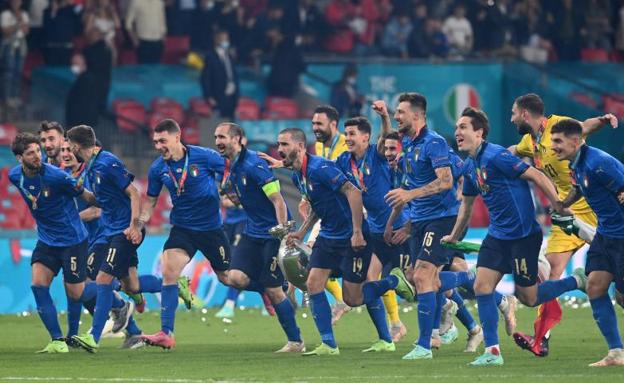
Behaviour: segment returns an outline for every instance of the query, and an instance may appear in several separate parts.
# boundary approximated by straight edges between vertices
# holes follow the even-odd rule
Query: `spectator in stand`
[[[250,63],[254,66],[259,66],[262,57],[270,54],[273,47],[270,39],[267,35],[269,30],[277,28],[281,31],[284,23],[284,10],[279,3],[270,3],[266,11],[259,14],[258,18],[253,18],[248,21],[247,26],[248,30],[240,47],[239,53],[239,57],[243,62]]]
[[[216,3],[217,25],[218,29],[225,30],[227,31],[230,37],[230,41],[233,47],[239,47],[243,40],[244,39],[246,30],[245,19],[246,10],[240,5],[239,0],[225,0]]]
[[[163,40],[166,34],[166,27],[164,5],[163,0],[131,0],[126,16],[125,25],[133,45],[137,48],[137,59],[139,64],[150,63],[159,63],[163,53],[164,45]]]
[[[104,41],[111,53],[112,63],[116,63],[117,51],[115,41],[116,30],[121,27],[119,17],[115,8],[109,0],[95,0],[92,7],[84,13],[83,17],[84,23],[84,32],[88,45],[100,41]]]
[[[198,7],[195,0],[165,0],[165,10],[167,30],[169,35],[174,36],[185,36],[190,34],[191,32],[192,25],[191,25],[194,12]]]
[[[518,37],[518,44],[520,47],[520,54],[523,59],[530,62],[544,63],[548,61],[549,53],[553,48],[552,43],[547,37],[549,34],[550,24],[542,11],[540,4],[537,0],[525,0],[516,4],[515,14],[516,12],[516,34]]]
[[[381,45],[382,52],[386,55],[405,58],[408,56],[407,42],[413,28],[413,24],[406,10],[401,10],[393,17],[391,19],[384,30]]]
[[[355,36],[355,49],[354,53],[357,55],[370,55],[379,53],[376,45],[377,35],[382,33],[385,26],[389,20],[392,8],[392,3],[388,0],[360,0],[355,2],[355,17],[349,22],[349,26],[352,30]]]
[[[364,98],[357,90],[357,79],[358,71],[356,66],[352,64],[345,66],[341,79],[333,84],[332,85],[330,97],[330,104],[335,107],[339,114],[340,118],[348,118],[361,115]]]
[[[582,28],[582,15],[575,6],[573,0],[561,0],[559,11],[554,13],[554,24],[556,27],[553,31],[553,42],[556,49],[559,60],[566,61],[571,61],[578,60],[580,51],[580,34],[579,32]]]
[[[442,24],[440,20],[435,18],[427,18],[421,33],[412,34],[412,37],[409,41],[408,49],[410,57],[419,58],[428,58],[432,59],[439,58],[444,58],[448,55],[449,47],[446,36],[441,29]]]
[[[107,108],[108,94],[111,86],[112,70],[113,65],[111,51],[103,39],[89,44],[82,51],[86,64],[86,69],[96,77],[96,85],[94,86],[93,93],[97,103],[100,112],[105,112]]]
[[[615,40],[615,47],[620,53],[624,51],[624,0],[620,0],[620,6],[618,10],[617,25],[617,30]]]
[[[306,68],[301,51],[296,45],[293,37],[288,35],[283,35],[277,26],[267,32],[275,51],[271,61],[271,69],[267,81],[267,90],[269,96],[289,98],[293,98],[299,86],[299,78]]]
[[[207,53],[204,59],[205,64],[201,73],[200,82],[204,99],[211,104],[214,109],[218,111],[221,118],[233,120],[239,97],[239,85],[237,72],[230,51],[229,35],[227,31],[221,30],[214,33],[213,49]]]
[[[217,22],[217,17],[215,4],[215,0],[200,0],[198,7],[194,10],[192,19],[191,30],[191,50],[199,53],[203,55],[213,48],[213,27]]]
[[[296,43],[301,47],[303,51],[312,52],[316,52],[321,50],[321,43],[326,37],[325,32],[327,28],[325,20],[322,13],[317,6],[315,0],[301,0],[299,6],[298,18],[299,26],[299,33],[297,37]]]
[[[610,5],[608,0],[588,0],[585,9],[583,13],[585,18],[584,23],[585,28],[582,33],[584,34],[584,45],[586,48],[599,49],[610,51],[612,47],[610,36],[613,31],[610,22]]]
[[[330,0],[325,9],[325,18],[329,26],[325,46],[326,50],[333,53],[348,53],[352,51],[354,46],[355,41],[354,30],[358,31],[366,29],[365,20],[355,17],[356,9],[354,4],[349,0]]]
[[[24,62],[27,52],[27,36],[29,32],[29,18],[27,12],[21,9],[22,4],[22,0],[10,0],[9,7],[0,14],[0,27],[2,30],[2,40],[0,44],[0,62],[2,66],[2,99],[8,107],[14,109],[21,105],[21,77]]]
[[[73,5],[67,0],[52,0],[49,7],[44,11],[43,18],[43,30],[44,48],[43,53],[45,65],[56,65],[69,66],[71,60],[74,48],[73,39],[78,33],[80,28],[79,17]]]
[[[72,57],[71,71],[77,76],[69,91],[66,101],[65,108],[65,123],[67,127],[72,127],[78,125],[85,124],[96,128],[99,117],[98,96],[96,92],[99,80],[94,72],[87,70],[87,65],[85,59],[80,53]]]
[[[451,50],[451,55],[456,55],[460,57],[466,56],[472,51],[473,41],[473,32],[471,23],[466,17],[466,10],[465,5],[459,4],[453,8],[453,14],[446,18],[442,27],[442,30],[446,36]]]
[[[29,5],[28,12],[30,20],[30,31],[27,40],[28,47],[32,50],[38,50],[43,48],[45,34],[43,29],[44,17],[44,12],[50,5],[50,0],[31,0]]]

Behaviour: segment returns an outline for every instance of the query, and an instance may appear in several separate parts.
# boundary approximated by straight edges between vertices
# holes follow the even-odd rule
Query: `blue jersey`
[[[484,141],[475,159],[468,157],[464,163],[464,175],[463,194],[467,196],[474,196],[481,194],[490,214],[490,224],[487,232],[492,237],[503,240],[510,240],[523,238],[541,230],[535,218],[533,202],[528,182],[519,178],[530,166],[512,154],[505,147]]]
[[[352,228],[351,211],[346,196],[339,190],[348,179],[335,162],[316,156],[307,154],[307,166],[299,172],[294,172],[292,178],[295,185],[300,191],[303,197],[309,201],[314,212],[321,219],[321,228],[319,236],[329,239],[349,239],[352,235]]]
[[[82,221],[87,230],[88,234],[88,238],[89,248],[97,244],[103,244],[108,242],[105,235],[105,225],[101,217],[87,222]],[[79,212],[80,212],[90,207],[82,198],[75,198],[76,201]],[[84,185],[85,189],[90,190],[89,181],[85,179],[85,183]]]
[[[607,237],[620,239],[624,238],[624,205],[618,202],[618,194],[624,191],[624,165],[612,156],[594,147],[583,145],[580,150],[575,160],[570,162],[570,167],[573,172],[574,179],[592,209],[596,213],[598,220],[597,232]]]
[[[403,138],[402,144],[403,148],[402,169],[404,176],[403,188],[410,190],[423,187],[437,179],[435,169],[446,167],[452,168],[451,158],[449,153],[450,149],[444,138],[425,127],[417,137],[412,140],[407,137]],[[410,201],[410,220],[414,222],[429,220],[457,215],[459,206],[456,196],[456,187],[454,186],[449,190]]]
[[[230,207],[226,209],[224,223],[230,225],[236,224],[238,223],[247,221],[247,215],[245,211],[242,207]]]
[[[76,186],[76,180],[64,171],[52,165],[43,162],[40,173],[33,177],[24,176],[21,165],[12,168],[9,173],[9,179],[17,187],[29,208],[37,224],[38,239],[47,245],[57,247],[66,247],[75,245],[87,239],[87,232],[80,219],[78,209],[73,198],[81,195],[85,189]]]
[[[251,237],[262,238],[272,238],[268,231],[278,224],[274,205],[264,192],[263,187],[268,184],[277,180],[265,161],[260,158],[255,151],[250,150],[243,148],[238,157],[233,163],[231,169],[231,173],[224,183],[227,189],[232,188],[236,194],[248,217],[245,233]]]
[[[129,227],[131,218],[131,209],[130,198],[126,195],[125,191],[134,179],[134,175],[129,172],[121,160],[111,153],[107,151],[101,150],[97,155],[91,167],[87,169],[86,182],[88,182],[96,198],[98,206],[102,209],[102,217],[105,223],[104,235],[108,237],[122,233],[125,229]]]
[[[148,173],[148,180],[147,195],[151,197],[158,197],[162,189],[163,185],[168,189],[173,206],[170,217],[171,224],[178,227],[198,231],[209,231],[221,228],[222,224],[220,209],[220,200],[217,185],[216,176],[223,173],[224,167],[224,159],[214,150],[195,146],[187,145],[185,154],[179,161],[165,161],[161,156],[153,162]],[[177,194],[180,187],[181,192]]]
[[[349,181],[356,186],[362,191],[363,203],[367,213],[367,222],[371,233],[383,233],[392,209],[384,200],[385,195],[392,189],[392,175],[386,158],[379,154],[376,145],[370,145],[362,159],[356,160],[352,154],[348,151],[341,154],[336,161],[337,165],[343,173],[347,175]],[[408,213],[404,210],[402,214],[395,220],[393,227],[395,229],[402,227],[408,219]]]
[[[463,165],[464,167],[463,161],[456,152],[451,149],[449,149],[449,158],[451,165],[451,170],[454,182],[455,182],[455,185],[459,179],[463,174]]]

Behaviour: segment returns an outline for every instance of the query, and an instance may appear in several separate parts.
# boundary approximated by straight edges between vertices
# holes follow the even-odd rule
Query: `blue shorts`
[[[86,267],[87,271],[87,277],[95,282],[95,280],[100,269],[102,263],[106,257],[108,253],[109,249],[109,245],[106,241],[106,243],[99,243],[92,245],[88,252],[87,265]]]
[[[196,231],[184,228],[173,226],[171,230],[168,238],[164,245],[164,250],[171,249],[183,249],[191,259],[199,249],[205,257],[209,261],[213,270],[221,272],[225,271],[229,268],[231,256],[231,252],[229,242],[223,230],[201,231]]]
[[[228,224],[224,224],[224,230],[229,242],[232,247],[238,246],[244,232],[246,225],[246,221],[236,222],[238,223]]]
[[[365,248],[357,252],[352,249],[350,239],[329,239],[319,236],[315,241],[310,259],[310,268],[329,269],[341,275],[344,280],[353,283],[362,283],[366,280],[372,254],[372,248],[370,238],[365,237],[367,244]]]
[[[63,278],[66,283],[74,284],[84,282],[86,278],[86,268],[88,241],[85,240],[75,245],[63,247],[50,246],[41,241],[38,241],[31,257],[31,265],[37,263],[41,263],[53,272],[55,277],[62,267],[63,270]]]
[[[619,292],[624,293],[624,239],[609,238],[597,232],[587,253],[585,273],[588,275],[593,271],[605,271],[611,273],[614,277],[615,284],[616,288]]]
[[[523,287],[531,286],[537,283],[538,263],[538,259],[541,247],[543,236],[540,230],[523,238],[511,240],[503,240],[492,237],[488,234],[482,244],[478,256],[477,267],[483,267],[497,271],[506,274],[512,273],[516,284]]]
[[[405,252],[405,243],[400,245],[390,245],[386,243],[381,233],[370,233],[368,240],[370,243],[372,251],[382,264],[382,277],[387,276],[392,269],[396,267],[404,268],[404,265],[409,265],[410,256],[409,251]]]
[[[278,263],[278,256],[280,244],[280,240],[276,238],[258,238],[243,234],[237,247],[234,248],[232,259],[230,265],[230,269],[240,270],[244,273],[251,279],[257,281],[265,287],[270,288],[277,287],[281,287],[284,281],[284,277]]]
[[[126,238],[125,234],[121,233],[108,237],[109,245],[108,251],[105,258],[100,267],[100,271],[104,272],[120,279],[124,278],[129,275],[129,269],[138,267],[138,258],[137,249],[145,238],[145,229],[143,229],[141,243],[135,245]]]
[[[412,228],[410,241],[412,260],[412,266],[418,260],[425,261],[438,266],[443,266],[448,264],[452,259],[454,251],[446,248],[441,245],[440,241],[442,237],[451,233],[457,217],[451,216],[430,220],[415,222],[412,223]]]

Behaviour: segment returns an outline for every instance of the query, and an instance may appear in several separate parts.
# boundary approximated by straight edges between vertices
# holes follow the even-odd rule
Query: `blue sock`
[[[297,342],[301,342],[300,330],[297,325],[295,318],[295,312],[293,307],[290,301],[287,298],[278,304],[273,304],[276,313],[279,321],[283,329],[286,334],[289,341]]]
[[[242,291],[230,286],[227,291],[226,298],[227,300],[231,300],[235,302],[237,301],[239,295],[240,295],[241,292]]]
[[[139,276],[140,292],[151,293],[161,292],[162,286],[162,278],[159,278],[153,275],[143,275]]]
[[[109,317],[109,313],[112,307],[113,295],[113,289],[111,284],[97,284],[97,295],[91,333],[98,344],[105,324]]]
[[[331,323],[331,309],[324,291],[319,293],[310,295],[309,298],[311,308],[316,326],[321,336],[322,342],[333,348],[337,347],[335,340]]]
[[[484,335],[484,341],[485,347],[493,346],[499,344],[498,332],[498,322],[499,318],[497,308],[493,294],[488,294],[486,295],[479,295],[476,297],[478,306],[478,310]]]
[[[80,298],[80,302],[87,302],[92,300],[96,298],[97,294],[97,286],[95,282],[86,282],[82,294]]]
[[[466,329],[470,331],[476,327],[476,323],[473,317],[469,311],[466,307],[463,299],[459,293],[454,289],[451,299],[457,304],[458,308],[456,315],[460,321],[466,328]]]
[[[114,278],[111,285],[112,285],[113,290],[118,291],[122,290],[121,289],[121,284],[119,280],[115,278],[115,280]]]
[[[127,327],[125,329],[130,336],[139,335],[143,333],[136,323],[133,316],[130,316]]]
[[[622,342],[619,333],[617,320],[614,308],[610,298],[608,294],[606,294],[602,297],[590,300],[593,316],[602,334],[606,340],[610,349],[619,348],[623,348]]]
[[[41,320],[48,331],[52,339],[58,339],[62,338],[62,334],[57,316],[57,312],[49,292],[49,287],[32,285],[31,287],[37,306],[37,310]]]
[[[368,305],[368,304],[373,302],[380,297],[389,290],[396,288],[398,284],[398,279],[395,275],[390,275],[378,281],[371,281],[364,284],[362,289],[363,297],[363,303]]]
[[[577,289],[577,282],[574,277],[570,276],[559,280],[552,280],[546,281],[538,285],[537,300],[536,306],[542,303],[549,301],[558,297],[565,292]]]
[[[378,333],[379,339],[383,340],[387,342],[392,342],[392,338],[389,329],[387,321],[385,308],[381,299],[382,298],[378,297],[374,300],[366,304],[367,310],[369,314]]]
[[[504,297],[503,295],[495,291],[494,290],[494,294],[495,302],[497,307],[501,304]]]
[[[456,272],[444,271],[439,273],[439,277],[441,284],[439,291],[444,292],[466,284],[472,284],[475,278],[475,274],[472,272]]]
[[[431,346],[430,345],[436,306],[436,292],[428,292],[417,294],[418,304],[417,308],[418,312],[419,336],[418,345],[426,349],[430,350]]]
[[[96,302],[96,298],[94,298],[88,301],[83,301],[82,304],[85,309],[87,309],[91,316],[95,315],[94,314]]]
[[[67,338],[78,334],[79,324],[81,315],[82,307],[82,302],[73,300],[69,297],[67,297],[67,319],[68,325]]]
[[[175,318],[175,314],[178,304],[178,288],[177,283],[173,285],[163,285],[161,295],[161,327],[162,331],[168,334],[173,333],[174,327]]]
[[[252,280],[251,279],[245,290],[250,291],[259,292],[257,293],[263,294],[265,289],[263,285],[256,281]]]
[[[444,294],[445,293],[439,292],[437,293],[436,294],[436,308],[434,314],[433,325],[432,329],[439,329],[440,327],[441,317],[443,305],[446,303],[446,298]]]

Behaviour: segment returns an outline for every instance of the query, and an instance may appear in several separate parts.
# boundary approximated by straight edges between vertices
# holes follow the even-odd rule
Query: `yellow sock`
[[[396,294],[394,290],[388,290],[382,297],[384,304],[387,313],[391,324],[395,324],[400,322],[399,311],[397,299]]]
[[[333,297],[338,301],[342,301],[343,299],[342,290],[341,286],[338,281],[334,278],[329,278],[326,284],[326,290],[328,290]]]

